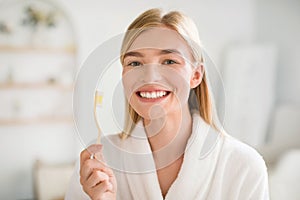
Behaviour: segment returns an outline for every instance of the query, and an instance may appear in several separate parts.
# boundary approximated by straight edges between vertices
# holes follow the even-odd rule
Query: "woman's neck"
[[[166,158],[170,159],[170,155],[174,156],[173,160],[177,158],[183,154],[185,150],[187,142],[191,134],[192,128],[192,118],[188,106],[180,111],[171,113],[167,115],[162,118],[151,120],[144,120],[145,129],[147,134],[150,145],[155,159],[157,159],[157,162],[165,162]]]

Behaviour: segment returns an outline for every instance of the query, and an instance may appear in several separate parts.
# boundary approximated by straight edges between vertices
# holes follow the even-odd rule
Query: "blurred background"
[[[149,8],[157,7],[166,10],[181,10],[196,22],[202,42],[207,53],[216,65],[223,84],[216,87],[215,94],[220,110],[221,119],[227,132],[257,149],[263,155],[268,167],[271,199],[300,199],[300,192],[296,188],[300,180],[300,69],[299,65],[300,43],[300,2],[296,0],[262,0],[192,1],[135,1],[61,0],[0,0],[0,167],[0,199],[62,199],[75,162],[84,146],[80,142],[73,122],[72,103],[72,95],[76,74],[91,51],[103,42],[124,31],[132,20],[139,14]]]

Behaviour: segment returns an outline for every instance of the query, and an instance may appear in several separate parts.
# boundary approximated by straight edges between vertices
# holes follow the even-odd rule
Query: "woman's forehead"
[[[191,54],[190,49],[187,45],[186,41],[175,31],[171,29],[163,27],[154,27],[156,28],[151,28],[144,31],[135,39],[130,47],[127,51],[128,52],[137,50],[142,49],[149,49],[170,50],[177,50],[177,51],[182,53],[184,57],[190,57]]]

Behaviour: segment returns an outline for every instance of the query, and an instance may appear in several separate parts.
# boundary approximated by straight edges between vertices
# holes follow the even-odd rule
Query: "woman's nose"
[[[161,75],[159,71],[160,67],[159,64],[147,64],[142,67],[143,73],[142,80],[145,82],[152,82],[159,81],[161,79]]]

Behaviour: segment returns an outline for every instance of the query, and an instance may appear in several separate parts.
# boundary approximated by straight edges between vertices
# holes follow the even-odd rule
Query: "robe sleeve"
[[[247,160],[248,161],[244,163],[247,172],[245,172],[245,176],[242,180],[241,185],[239,192],[238,198],[236,199],[251,200],[269,200],[269,194],[268,177],[267,168],[265,163],[262,157],[258,153],[253,151],[248,155],[250,155]]]
[[[220,170],[219,175],[222,179],[222,185],[218,186],[224,189],[221,197],[226,199],[245,200],[269,200],[269,194],[268,177],[267,168],[265,162],[260,154],[256,150],[249,146],[236,140],[231,138],[225,142],[225,147],[224,154],[221,160],[222,166],[218,166],[224,170]]]
[[[265,169],[259,178],[258,178],[256,183],[253,183],[253,188],[249,187],[249,195],[247,199],[252,200],[269,200],[269,196],[268,179],[267,170]],[[245,185],[247,184],[246,182]],[[242,198],[245,199],[247,198]]]

